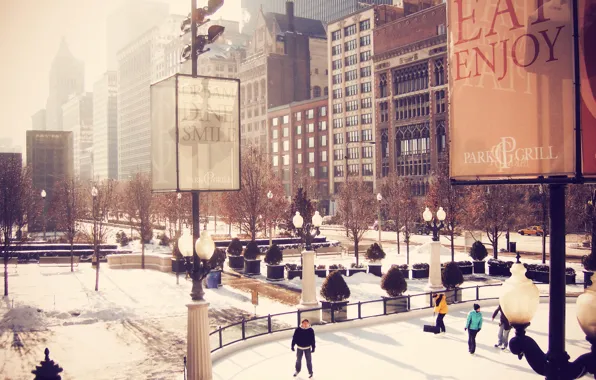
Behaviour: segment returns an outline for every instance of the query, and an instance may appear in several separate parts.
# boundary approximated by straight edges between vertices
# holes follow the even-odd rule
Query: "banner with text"
[[[457,179],[533,177],[552,175],[574,175],[575,169],[572,16],[569,4],[555,0],[452,0],[449,6],[449,60],[451,177]]]
[[[596,41],[596,0],[579,0],[579,7],[580,65],[581,111],[582,141],[583,159],[583,172],[585,176],[590,177],[596,176],[596,49],[594,45]]]
[[[175,78],[175,91],[170,95],[171,84],[166,80],[152,86],[152,143],[153,191],[177,190],[182,191],[231,191],[240,189],[240,176],[239,81],[235,79],[204,77],[194,77],[177,74]],[[173,97],[175,107],[169,107]]]

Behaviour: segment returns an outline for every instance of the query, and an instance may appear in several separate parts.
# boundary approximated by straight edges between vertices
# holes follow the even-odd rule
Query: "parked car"
[[[410,227],[410,234],[426,235],[430,235],[431,231],[427,224],[423,223],[412,223]],[[400,230],[401,232],[405,232],[405,226],[406,225],[402,226]]]
[[[543,236],[544,232],[541,226],[538,226],[534,225],[536,226],[532,226],[525,228],[521,229],[517,232],[521,235],[539,236]]]

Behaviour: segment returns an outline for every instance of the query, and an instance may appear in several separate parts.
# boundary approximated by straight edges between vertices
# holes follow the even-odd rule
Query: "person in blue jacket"
[[[469,313],[467,318],[465,330],[469,331],[468,332],[469,340],[468,338],[469,353],[473,355],[476,349],[476,337],[478,333],[482,328],[483,318],[480,308],[480,304],[474,304],[474,310]]]

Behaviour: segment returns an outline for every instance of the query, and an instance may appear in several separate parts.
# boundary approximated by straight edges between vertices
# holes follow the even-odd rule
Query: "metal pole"
[[[93,231],[94,247],[94,252],[96,260],[96,278],[95,291],[98,291],[99,272],[100,266],[100,261],[97,248],[97,240],[98,236],[97,229],[97,196],[93,197],[93,209],[94,227]]]
[[[546,202],[547,198],[546,193],[545,191],[542,191],[542,206],[543,210],[542,229],[542,264],[546,264],[546,231],[547,207]]]
[[[46,241],[46,199],[44,196],[43,201],[43,240]]]
[[[567,353],[565,351],[565,316],[566,312],[565,307],[566,305],[565,260],[565,185],[557,184],[549,184],[550,198],[549,202],[550,210],[550,224],[551,228],[550,249],[550,287],[549,314],[549,347],[547,355],[547,380],[558,380],[564,378],[564,366],[568,359]]]
[[[197,29],[198,29],[196,20],[197,8],[197,0],[191,0],[191,70],[192,76],[197,77],[198,54],[196,49],[197,47]],[[199,191],[192,191],[192,212],[193,228],[192,232],[193,240],[193,244],[200,236],[200,226]]]
[[[382,244],[382,231],[381,212],[381,201],[378,201],[378,243],[380,247]]]

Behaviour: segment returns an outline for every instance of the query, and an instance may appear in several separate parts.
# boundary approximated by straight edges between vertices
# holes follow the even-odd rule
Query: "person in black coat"
[[[508,338],[511,328],[511,326],[507,318],[503,312],[500,305],[494,312],[492,318],[493,321],[499,313],[501,314],[500,319],[498,337],[498,341],[495,345],[496,348],[503,347],[500,349],[504,350],[508,348]]]
[[[293,376],[296,377],[300,372],[302,359],[303,355],[306,359],[307,368],[309,372],[309,378],[312,378],[313,374],[311,353],[314,353],[315,349],[315,335],[314,331],[310,326],[308,319],[304,319],[301,323],[301,326],[296,329],[294,333],[291,345],[292,351],[295,351],[295,346],[297,346],[297,357],[295,369],[296,371]]]

